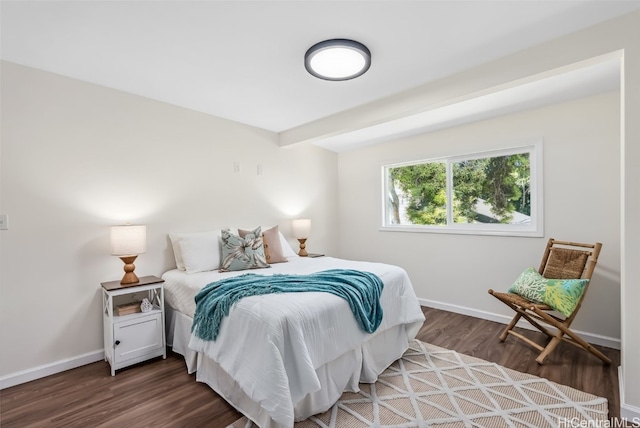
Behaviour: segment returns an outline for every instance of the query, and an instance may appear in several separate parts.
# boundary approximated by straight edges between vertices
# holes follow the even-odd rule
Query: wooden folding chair
[[[610,359],[570,329],[572,323],[577,314],[586,295],[591,281],[586,284],[583,294],[576,307],[569,317],[565,317],[554,312],[552,308],[544,304],[533,302],[516,294],[496,292],[490,288],[488,292],[515,311],[515,315],[507,327],[499,337],[500,341],[504,341],[508,335],[513,335],[542,352],[535,360],[541,365],[546,358],[558,345],[563,340],[587,351],[599,358],[607,365],[611,363]],[[601,243],[587,244],[561,241],[550,239],[547,244],[538,272],[547,279],[591,279],[602,245]],[[517,323],[522,317],[549,337],[547,344],[542,346],[521,334],[513,330]],[[541,324],[549,325],[556,328],[556,332],[551,331]]]

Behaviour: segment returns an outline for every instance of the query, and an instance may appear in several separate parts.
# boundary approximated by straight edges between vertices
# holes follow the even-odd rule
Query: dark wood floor
[[[111,378],[108,363],[99,362],[0,391],[0,424],[3,428],[26,427],[225,427],[241,416],[207,386],[196,382],[195,376],[187,374],[182,357],[170,351],[166,360],[156,359],[118,371],[116,376]],[[496,339],[504,325],[459,314],[423,307],[427,320],[417,337],[422,341],[494,362],[509,368],[547,378],[556,382],[608,398],[610,417],[619,417],[619,403],[617,369],[620,359],[619,351],[607,348],[600,348],[614,363],[610,366],[603,366],[597,358],[568,344],[561,344],[542,367],[535,362],[537,354],[525,344],[510,337],[503,344]],[[542,334],[525,331],[526,336],[542,341]]]

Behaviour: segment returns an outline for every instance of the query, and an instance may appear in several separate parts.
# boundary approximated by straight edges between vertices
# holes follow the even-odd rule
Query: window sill
[[[489,229],[480,229],[475,225],[471,228],[444,226],[440,227],[436,226],[418,226],[403,225],[399,226],[382,226],[377,230],[384,232],[398,232],[421,233],[448,234],[479,235],[499,236],[522,237],[528,237],[537,238],[544,237],[543,231],[533,230],[530,229],[526,230],[514,228],[510,228],[507,230]]]

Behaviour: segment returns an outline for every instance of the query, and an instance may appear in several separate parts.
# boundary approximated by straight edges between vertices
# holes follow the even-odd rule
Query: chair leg
[[[499,341],[504,342],[508,336],[508,332],[513,329],[521,317],[522,316],[520,313],[516,313],[516,314],[510,323],[502,333],[499,337]]]
[[[543,363],[546,358],[558,345],[562,340],[562,338],[561,340],[562,334],[560,334],[560,337],[556,336],[553,336],[549,342],[545,347],[544,349],[536,359],[537,364],[543,364]]]
[[[574,344],[576,344],[600,359],[607,365],[611,364],[611,360],[605,355],[589,343],[587,342],[578,335],[574,333],[570,330],[564,332],[572,339]]]
[[[600,359],[607,365],[611,364],[611,360],[605,355],[570,329],[567,325],[559,322],[543,311],[535,311],[550,324],[559,330],[558,335],[554,336],[554,340],[550,344],[550,346],[557,337],[559,341],[563,339],[569,341],[573,344],[584,349]],[[544,356],[541,355],[535,360],[541,363],[553,349],[552,347],[547,353],[548,345],[543,352]],[[570,336],[571,340],[564,338],[564,335]],[[553,347],[557,346],[557,343]],[[538,361],[539,358],[542,361]]]

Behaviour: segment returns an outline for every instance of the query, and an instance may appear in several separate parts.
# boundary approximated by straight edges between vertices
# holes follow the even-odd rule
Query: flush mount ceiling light
[[[343,39],[332,39],[324,41],[318,43],[309,48],[305,55],[305,67],[310,74],[321,79],[333,81],[349,80],[362,75],[369,69],[371,62],[371,54],[368,48],[362,44],[353,40]]]

